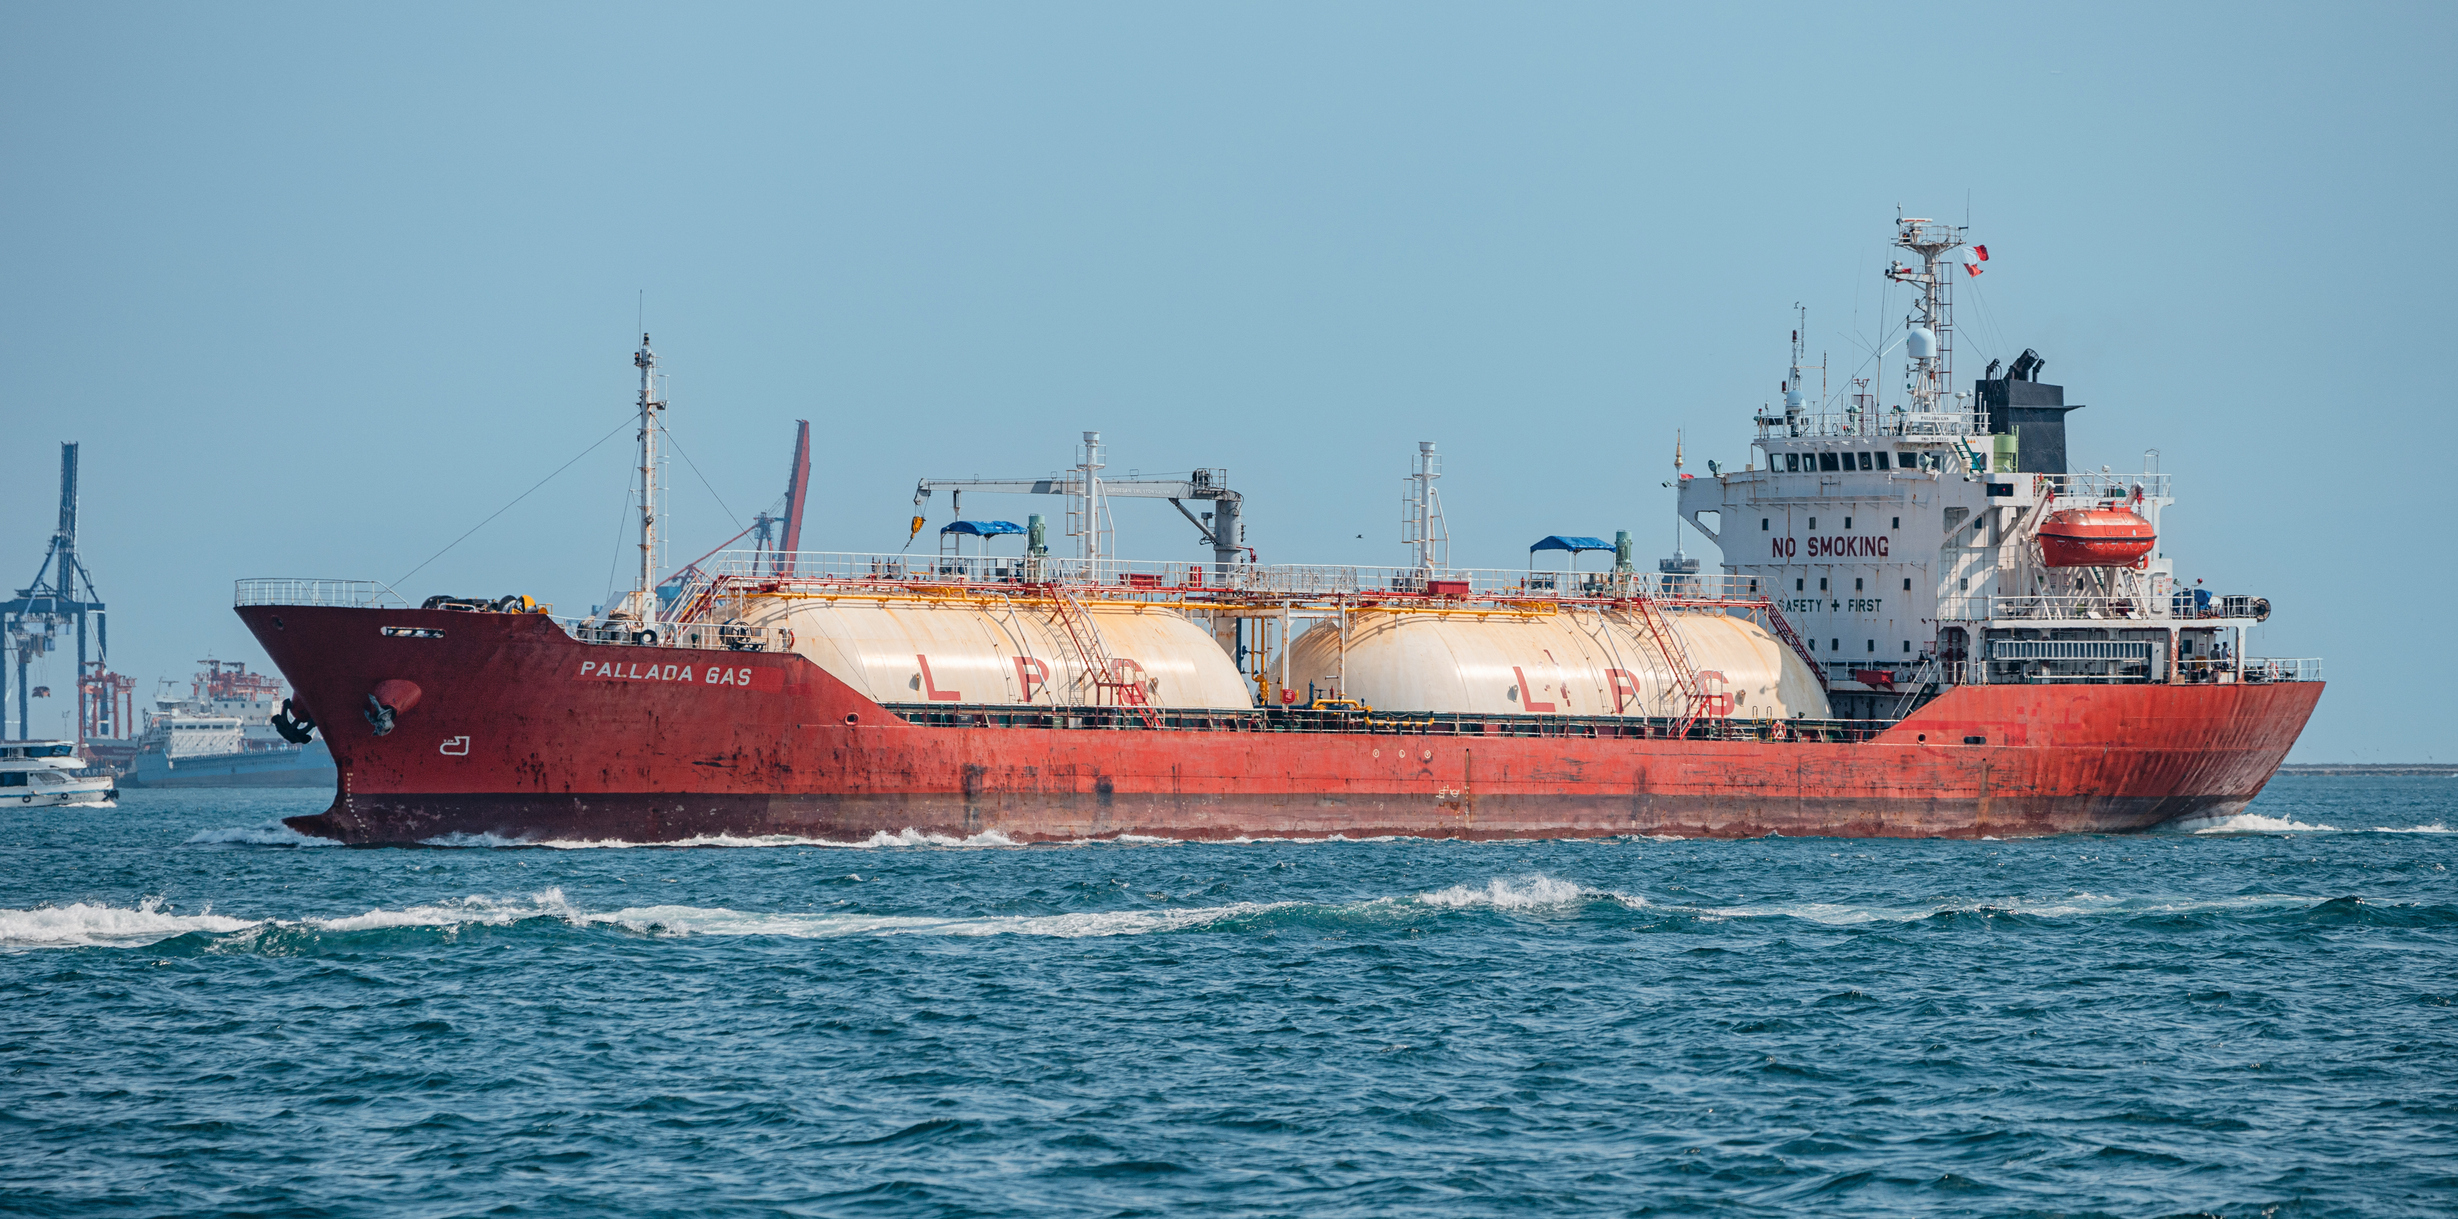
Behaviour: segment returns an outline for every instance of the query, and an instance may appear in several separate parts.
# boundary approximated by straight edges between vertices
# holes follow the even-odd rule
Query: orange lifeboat
[[[2130,508],[2111,505],[2095,508],[2062,510],[2051,514],[2041,526],[2039,538],[2047,567],[2105,567],[2138,566],[2155,546],[2155,533],[2149,521]]]

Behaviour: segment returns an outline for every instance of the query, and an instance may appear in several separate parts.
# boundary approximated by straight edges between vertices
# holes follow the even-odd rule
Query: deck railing
[[[2154,596],[2135,597],[2098,595],[2037,595],[1987,596],[1972,595],[1946,598],[1940,605],[1939,619],[1957,621],[1992,620],[2064,620],[2135,621],[2169,618],[2167,599]]]
[[[956,556],[810,552],[788,554],[729,550],[700,565],[705,575],[790,588],[817,583],[980,586],[998,587],[1056,583],[1129,595],[1179,596],[1216,593],[1300,597],[1373,597],[1611,599],[1645,595],[1677,599],[1755,599],[1768,596],[1773,582],[1762,577],[1680,573],[1348,565],[1217,565],[1200,561],[1170,562],[1030,556]]]
[[[548,616],[575,640],[588,644],[674,648],[710,651],[766,651],[782,642],[783,632],[737,623],[698,622],[692,623],[660,623],[650,630],[623,619],[610,621]]]
[[[408,608],[408,602],[381,581],[298,578],[250,578],[235,581],[235,606],[288,605],[351,608]]]
[[[1110,706],[976,705],[884,703],[886,710],[916,726],[958,728],[979,727],[1014,728],[1356,733],[1397,736],[1670,739],[1818,743],[1854,743],[1870,740],[1893,725],[1894,721],[1811,719],[1760,720],[1701,717],[1685,725],[1682,718],[1378,712],[1367,710],[1293,708],[1165,709]]]
[[[2170,496],[2172,476],[2160,473],[2111,473],[2085,472],[2060,475],[2038,475],[2044,496],[2054,499],[2123,500],[2133,498],[2137,492],[2145,497],[2164,499]]]

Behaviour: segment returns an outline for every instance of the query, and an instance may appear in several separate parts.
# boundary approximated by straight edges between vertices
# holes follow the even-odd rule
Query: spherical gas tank
[[[1120,691],[1095,684],[1076,645],[1048,602],[1025,598],[978,603],[889,598],[753,598],[739,615],[754,625],[789,629],[793,649],[874,702],[1060,706],[1117,704]],[[1112,666],[1110,680],[1139,684],[1149,705],[1162,708],[1250,708],[1252,691],[1220,644],[1202,627],[1172,607],[1094,601],[1083,603]]]
[[[2086,509],[2068,509],[2054,512],[2044,521],[2038,534],[2045,564],[2050,567],[2120,567],[2140,565],[2155,546],[2156,535],[2149,521],[2130,508],[2113,505]]]
[[[1508,715],[1679,716],[1688,712],[1672,674],[1645,623],[1627,610],[1567,607],[1539,617],[1446,615],[1373,612],[1351,615],[1344,647],[1338,623],[1325,621],[1300,636],[1288,651],[1287,684],[1301,703],[1308,695],[1354,698],[1379,711]],[[1832,713],[1815,675],[1795,652],[1756,622],[1713,612],[1667,612],[1667,619],[1679,633],[1715,714],[1747,719],[1826,718]]]

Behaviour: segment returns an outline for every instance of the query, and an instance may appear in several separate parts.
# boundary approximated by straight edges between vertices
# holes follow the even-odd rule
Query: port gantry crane
[[[77,717],[80,739],[88,718],[83,705],[89,676],[88,643],[89,615],[97,659],[108,655],[105,607],[77,553],[78,483],[78,444],[62,443],[58,522],[41,569],[29,586],[17,590],[14,598],[0,602],[0,644],[13,654],[16,674],[18,740],[30,739],[29,666],[34,659],[55,649],[62,628],[73,623],[76,638],[79,705]],[[5,708],[9,690],[6,665],[0,663],[0,708]],[[0,736],[5,736],[5,721],[0,719]]]

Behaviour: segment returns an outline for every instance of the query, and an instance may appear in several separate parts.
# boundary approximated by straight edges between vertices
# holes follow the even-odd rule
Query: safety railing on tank
[[[1301,597],[1367,597],[1609,599],[1646,595],[1669,598],[1752,600],[1767,597],[1770,584],[1764,577],[1679,573],[1324,565],[1264,565],[1067,558],[1052,556],[954,556],[811,552],[789,554],[734,550],[700,564],[707,578],[779,588],[826,583],[996,589],[1055,583],[1128,595],[1232,594]]]
[[[408,602],[381,581],[305,578],[249,578],[236,581],[234,604],[238,606],[271,605],[355,608],[408,608]]]
[[[709,577],[748,582],[845,582],[891,584],[1013,585],[1059,583],[1139,589],[1216,589],[1236,584],[1237,574],[1255,569],[1232,565],[1227,584],[1216,565],[1207,562],[1095,561],[1051,556],[933,555],[839,552],[795,552],[726,551],[700,564]]]

